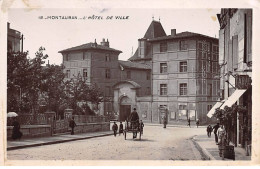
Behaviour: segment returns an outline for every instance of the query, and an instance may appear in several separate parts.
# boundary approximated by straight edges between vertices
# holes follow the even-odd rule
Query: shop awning
[[[225,102],[220,108],[220,109],[224,109],[225,106],[231,107],[243,94],[246,90],[247,89],[239,89],[235,90],[235,91]]]
[[[219,102],[221,101],[217,102],[216,103],[211,109],[208,113],[207,115],[210,119],[212,117],[215,111],[215,109],[219,108],[224,102],[224,99],[223,101]]]

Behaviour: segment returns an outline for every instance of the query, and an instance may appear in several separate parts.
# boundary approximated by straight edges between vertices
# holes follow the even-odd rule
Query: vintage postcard
[[[139,5],[137,1],[72,1],[56,1],[45,3],[38,1],[2,1],[1,8],[1,128],[1,164],[14,166],[19,165],[153,165],[259,165],[259,132],[258,127],[259,115],[257,108],[259,88],[258,81],[258,31],[259,1],[239,1],[235,4],[223,3],[206,5],[207,1],[198,1],[198,5],[189,1],[141,1]]]

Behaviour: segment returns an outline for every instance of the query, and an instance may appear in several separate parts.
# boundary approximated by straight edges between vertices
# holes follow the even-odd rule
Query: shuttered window
[[[232,37],[232,49],[233,51],[232,50],[233,60],[233,69],[237,69],[238,67],[238,35],[236,35]]]

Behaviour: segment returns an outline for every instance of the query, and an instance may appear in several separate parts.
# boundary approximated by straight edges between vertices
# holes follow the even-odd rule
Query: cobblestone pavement
[[[165,129],[161,126],[144,126],[144,134],[141,140],[139,140],[139,136],[134,141],[131,133],[127,133],[127,140],[125,140],[123,135],[115,137],[111,136],[100,137],[57,144],[40,146],[9,151],[7,153],[7,159],[10,160],[200,160],[204,159],[200,151],[199,151],[191,140],[192,136],[206,134],[205,128],[191,128],[169,127]]]

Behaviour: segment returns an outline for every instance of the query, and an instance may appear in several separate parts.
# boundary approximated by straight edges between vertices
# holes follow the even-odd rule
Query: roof
[[[70,48],[69,48],[58,52],[61,53],[73,51],[80,50],[85,50],[96,49],[109,51],[113,52],[122,53],[122,51],[118,50],[105,46],[96,44],[91,42],[92,43],[88,43],[74,47]]]
[[[166,34],[160,22],[156,21],[152,21],[145,34],[143,38],[140,39],[150,39],[157,38],[162,36],[166,36]],[[147,59],[147,57],[143,58],[140,58],[138,55],[138,48],[137,48],[133,56],[128,59],[128,60],[132,61],[137,60],[143,60]],[[147,44],[147,51],[146,56],[149,56],[150,54],[150,45]],[[151,59],[150,57],[149,59]]]
[[[156,21],[152,21],[145,34],[143,38],[150,39],[159,37],[164,36],[166,36],[166,34],[160,22]]]
[[[146,64],[138,63],[129,61],[125,61],[119,60],[119,64],[124,67],[126,68],[130,68],[139,69],[151,70],[151,66]]]
[[[209,36],[196,33],[185,31],[186,32],[182,32],[175,35],[171,35],[160,37],[155,38],[151,39],[149,39],[147,40],[151,42],[156,41],[164,40],[177,39],[181,38],[196,37],[201,37],[208,38],[216,40],[217,40],[219,39],[215,38]]]
[[[113,89],[114,88],[118,85],[124,83],[129,83],[135,87],[133,88],[141,88],[141,86],[137,83],[133,81],[128,81],[127,80],[118,82],[117,83],[113,85]]]

